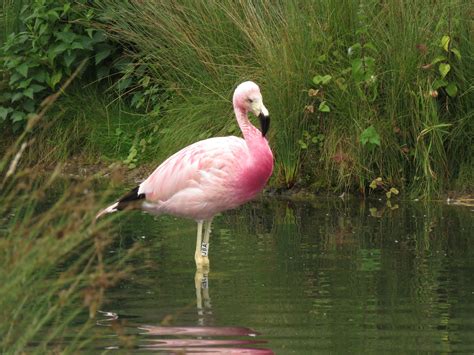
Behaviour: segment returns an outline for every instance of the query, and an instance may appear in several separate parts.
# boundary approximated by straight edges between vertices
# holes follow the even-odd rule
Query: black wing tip
[[[118,203],[116,207],[116,210],[122,210],[126,208],[132,202],[140,200],[145,199],[145,194],[138,194],[139,188],[139,186],[137,186],[118,200]]]

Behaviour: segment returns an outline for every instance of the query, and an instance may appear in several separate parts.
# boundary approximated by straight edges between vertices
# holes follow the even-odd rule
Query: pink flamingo
[[[182,149],[167,159],[142,183],[116,202],[98,213],[97,217],[127,208],[140,208],[155,215],[166,214],[197,220],[197,238],[195,254],[195,261],[198,269],[209,266],[208,252],[212,219],[217,213],[234,208],[252,199],[263,189],[273,170],[273,155],[265,136],[269,128],[270,120],[268,111],[263,103],[259,87],[251,81],[240,83],[233,94],[233,106],[237,121],[245,139],[233,136],[211,138],[197,142]],[[259,117],[262,130],[260,131],[248,121],[248,111]],[[204,225],[204,237],[202,230]]]

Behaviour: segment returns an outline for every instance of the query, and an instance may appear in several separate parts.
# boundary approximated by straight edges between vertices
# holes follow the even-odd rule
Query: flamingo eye
[[[253,103],[253,99],[249,98],[247,98],[247,102],[249,103]]]

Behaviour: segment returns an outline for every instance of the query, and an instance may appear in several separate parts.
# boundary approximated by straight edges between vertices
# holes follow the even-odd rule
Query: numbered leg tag
[[[201,254],[203,257],[207,257],[208,255],[209,248],[209,244],[207,243],[202,243],[201,248]]]
[[[202,289],[207,289],[209,286],[208,276],[206,275],[204,275],[202,279],[201,284]]]

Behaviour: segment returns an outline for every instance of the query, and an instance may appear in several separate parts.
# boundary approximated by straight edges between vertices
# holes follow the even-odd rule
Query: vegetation
[[[124,264],[129,258],[113,259],[105,255],[112,240],[109,236],[110,227],[108,222],[94,223],[94,216],[101,198],[93,193],[93,177],[79,181],[66,181],[60,176],[61,164],[57,166],[48,176],[44,176],[42,163],[26,164],[24,158],[28,151],[37,148],[35,140],[50,124],[45,124],[47,111],[82,68],[78,69],[49,101],[38,114],[31,116],[28,124],[15,142],[9,145],[0,161],[0,217],[2,224],[0,231],[0,331],[2,335],[0,349],[1,353],[18,353],[27,352],[44,353],[53,351],[74,353],[87,347],[98,332],[95,320],[106,289],[113,285],[128,272]]]
[[[55,131],[63,137],[63,157],[79,151],[68,147],[80,146],[82,154],[92,160],[101,155],[110,161],[118,160],[133,168],[149,159],[156,163],[186,144],[215,135],[240,134],[231,110],[230,100],[234,86],[242,80],[254,80],[261,86],[266,104],[271,109],[273,129],[270,138],[276,157],[276,169],[272,182],[274,186],[302,186],[316,190],[358,190],[364,193],[374,191],[405,190],[417,196],[433,197],[449,188],[472,189],[472,155],[473,117],[472,52],[469,37],[469,1],[430,2],[422,1],[381,3],[374,0],[352,1],[289,1],[276,4],[272,2],[194,1],[173,2],[157,1],[123,2],[112,0],[99,1],[92,7],[84,2],[62,2],[59,10],[57,0],[35,0],[18,14],[23,27],[7,38],[2,50],[5,92],[0,114],[7,129],[37,107],[48,91],[61,83],[63,78],[85,58],[89,58],[81,83],[57,108],[65,114]],[[44,72],[49,81],[36,82],[36,72]],[[98,104],[82,110],[93,92],[93,100]],[[15,29],[11,21],[4,21],[4,28]],[[108,72],[97,76],[105,62]],[[372,182],[377,179],[384,182],[373,188]],[[80,132],[75,135],[64,135],[70,131]],[[43,45],[35,45],[38,36]],[[104,113],[104,106],[114,111]],[[127,117],[125,126],[120,117]]]

